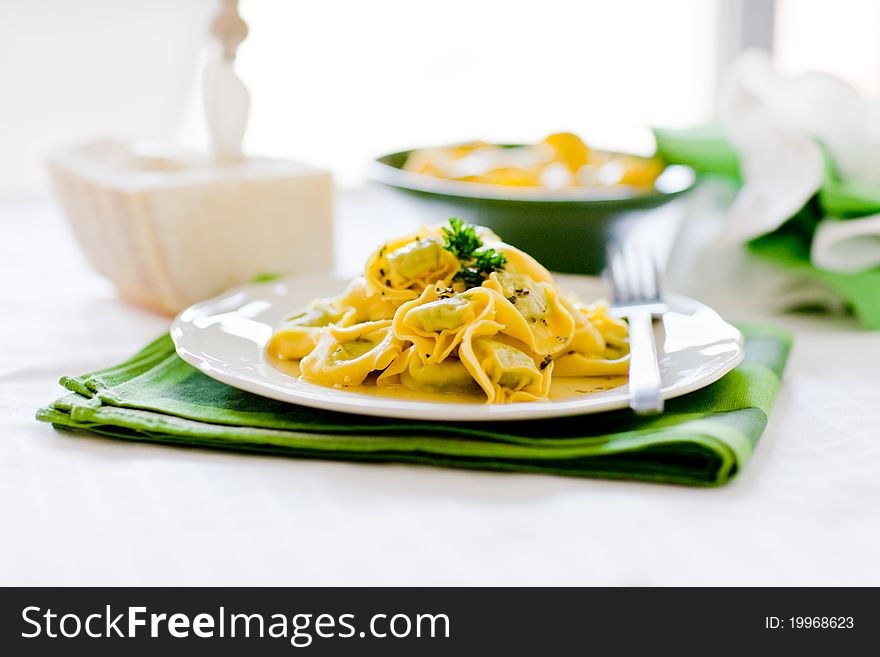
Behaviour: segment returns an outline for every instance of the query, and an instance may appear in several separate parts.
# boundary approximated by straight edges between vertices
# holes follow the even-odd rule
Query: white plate
[[[492,421],[547,418],[628,408],[628,386],[561,399],[495,405],[413,399],[398,399],[320,386],[299,380],[276,369],[265,356],[265,347],[279,321],[293,310],[306,304],[315,297],[332,296],[341,292],[346,284],[328,274],[286,278],[275,282],[238,287],[184,310],[174,321],[171,332],[179,356],[209,376],[231,386],[274,399],[327,410],[365,415],[425,420],[470,421]],[[656,329],[664,398],[668,399],[697,390],[719,379],[742,361],[744,354],[741,333],[707,306],[686,297],[670,295],[668,299],[670,310]],[[587,302],[607,295],[602,281],[593,277],[558,275],[562,290],[574,292]]]

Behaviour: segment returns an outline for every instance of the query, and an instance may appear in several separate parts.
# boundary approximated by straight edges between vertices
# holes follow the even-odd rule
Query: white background
[[[541,0],[451,0],[427,3],[402,0],[324,0],[320,2],[240,0],[251,33],[239,53],[239,70],[252,93],[252,120],[245,144],[251,152],[301,159],[334,169],[343,185],[356,184],[370,156],[419,145],[468,139],[531,140],[556,130],[575,130],[594,145],[651,150],[650,126],[686,126],[710,117],[713,111],[718,74],[717,46],[724,0]],[[62,144],[100,134],[146,137],[198,146],[204,142],[197,89],[199,62],[213,3],[207,0],[0,0],[0,196],[44,190],[43,161],[47,151]],[[880,4],[871,0],[779,0],[776,20],[777,62],[788,74],[816,68],[839,74],[867,94],[880,94],[880,41],[876,37]]]

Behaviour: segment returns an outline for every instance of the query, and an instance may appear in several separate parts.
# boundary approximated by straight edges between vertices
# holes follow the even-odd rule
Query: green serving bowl
[[[605,244],[643,221],[650,221],[653,210],[694,187],[695,173],[691,168],[676,165],[666,167],[651,188],[646,190],[623,186],[594,189],[577,189],[552,190],[522,187],[513,188],[474,182],[449,180],[402,170],[412,150],[407,150],[382,156],[373,161],[370,173],[371,179],[406,194],[417,203],[417,210],[427,223],[441,222],[454,215],[467,222],[487,226],[509,243],[529,253],[549,269],[560,272],[598,274],[605,268]]]

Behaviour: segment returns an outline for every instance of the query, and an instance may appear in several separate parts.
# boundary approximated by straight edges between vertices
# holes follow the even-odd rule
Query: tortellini
[[[394,338],[390,330],[391,324],[390,319],[373,322],[366,322],[346,328],[330,327],[319,335],[315,349],[301,360],[300,367],[303,379],[337,387],[361,385],[372,372],[384,370],[400,354],[403,344]]]
[[[274,334],[267,348],[269,353],[273,358],[281,360],[303,358],[315,348],[321,328],[334,324],[343,326],[347,324],[347,319],[355,312],[351,308],[344,310],[335,304],[335,300],[322,299],[314,302],[308,306],[295,312],[286,318]]]
[[[356,278],[339,297],[319,299],[284,319],[266,348],[272,359],[299,361],[302,379],[326,386],[343,387],[375,384],[390,394],[402,388],[419,393],[482,396],[487,403],[522,402],[548,399],[554,377],[573,377],[627,375],[629,362],[627,323],[609,315],[603,302],[588,306],[562,295],[552,275],[529,255],[504,243],[488,229],[473,227],[481,245],[504,255],[502,263],[477,276],[477,285],[464,285],[474,278],[459,275],[465,266],[473,266],[474,260],[464,262],[445,239],[440,227],[430,227],[408,237],[386,242],[369,258],[363,276]]]
[[[417,392],[444,393],[476,393],[480,391],[479,385],[462,361],[452,356],[436,363],[426,363],[414,355],[416,347],[412,346],[399,356],[376,380],[379,387],[402,386]]]
[[[467,340],[462,348],[462,360],[468,370],[486,394],[488,403],[495,403],[511,401],[532,401],[546,398],[549,393],[553,363],[547,359],[541,359],[522,344],[518,345],[501,333],[492,337],[482,336]]]
[[[600,302],[587,307],[576,301],[565,301],[574,316],[576,325],[572,340],[568,347],[554,356],[556,375],[562,377],[612,376],[628,374],[629,358],[628,328],[624,321],[609,315],[607,305]]]
[[[405,301],[417,298],[426,287],[442,282],[444,286],[449,285],[459,268],[459,261],[452,253],[444,248],[442,239],[437,232],[424,231],[419,235],[389,242],[378,249],[368,261],[365,272],[366,288],[369,295],[376,295],[391,300]]]
[[[516,248],[503,243],[496,244],[491,244],[498,248],[504,253],[507,262],[504,271],[509,274],[519,274],[527,276],[536,282],[544,282],[549,283],[555,286],[555,280],[548,270],[539,263],[531,256]]]
[[[527,275],[504,272],[494,272],[484,284],[485,287],[495,290],[506,298],[529,324],[532,334],[528,342],[535,352],[542,355],[552,354],[565,348],[572,340],[575,324],[573,316],[560,300],[558,289],[554,283],[546,282],[537,282]]]
[[[331,325],[343,327],[366,322],[392,318],[400,304],[379,296],[367,296],[365,277],[359,277],[351,282],[343,294],[337,298],[317,299],[306,307],[294,312],[285,319],[276,330],[267,348],[269,355],[275,360],[297,360],[306,356],[315,348],[322,329]]]
[[[393,322],[394,335],[399,339],[412,342],[416,348],[417,356],[427,364],[441,362],[458,348],[467,329],[476,323],[488,320],[499,323],[507,333],[529,343],[532,335],[525,320],[508,301],[496,291],[488,287],[472,288],[462,292],[455,292],[452,288],[427,287],[418,299],[403,305],[395,315]]]

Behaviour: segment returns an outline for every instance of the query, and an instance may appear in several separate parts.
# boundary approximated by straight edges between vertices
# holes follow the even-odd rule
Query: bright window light
[[[370,2],[270,2],[242,0],[242,13],[250,28],[250,36],[239,52],[238,69],[252,92],[251,123],[245,144],[251,152],[298,158],[334,169],[341,183],[356,183],[370,157],[393,150],[476,138],[503,141],[536,140],[553,131],[574,130],[594,145],[646,151],[652,148],[649,125],[686,126],[706,119],[713,110],[716,71],[717,3],[703,0],[651,1],[544,0],[540,3],[511,0],[448,0],[442,3],[421,3],[404,0],[374,0]]]

